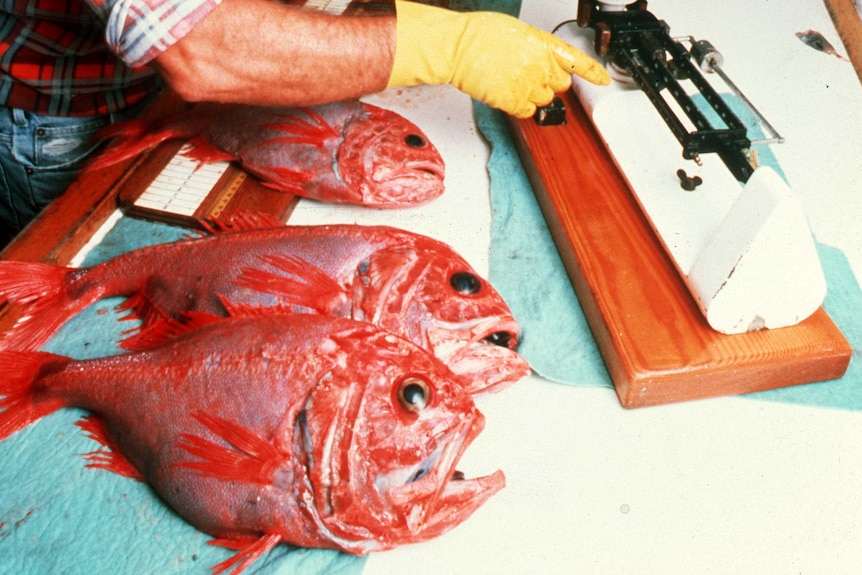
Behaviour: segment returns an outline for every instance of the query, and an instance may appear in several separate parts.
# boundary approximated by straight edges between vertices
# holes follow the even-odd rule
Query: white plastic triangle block
[[[770,167],[761,167],[755,171],[686,276],[687,283],[711,326],[722,333],[738,333],[766,328],[778,328],[794,325],[811,315],[824,302],[827,286],[818,255],[804,214],[792,191]]]

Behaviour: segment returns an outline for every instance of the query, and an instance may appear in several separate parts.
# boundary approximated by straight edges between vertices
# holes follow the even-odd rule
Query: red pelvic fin
[[[233,550],[240,551],[226,560],[212,567],[212,575],[219,575],[233,568],[232,575],[238,575],[259,558],[270,551],[282,541],[281,536],[276,534],[266,534],[258,538],[219,539],[211,540],[209,544]]]
[[[102,448],[82,455],[88,462],[86,467],[104,469],[125,477],[141,481],[145,480],[143,476],[120,451],[117,445],[108,434],[102,419],[94,415],[87,415],[75,424],[83,430],[87,437],[99,443]]]
[[[42,399],[35,397],[34,384],[39,380],[44,367],[52,362],[59,366],[68,362],[69,358],[42,352],[24,352],[0,351],[0,364],[4,376],[0,380],[0,440],[4,439],[41,418],[67,405],[59,399]]]
[[[266,440],[247,428],[234,422],[223,419],[204,412],[199,411],[192,415],[199,422],[228,445],[220,444],[193,434],[181,434],[182,441],[178,446],[200,460],[177,463],[177,466],[195,470],[200,475],[226,481],[233,481],[251,483],[264,483],[270,480],[270,474],[274,467],[283,457],[271,442]]]
[[[245,168],[259,177],[263,186],[278,191],[292,194],[304,197],[312,197],[303,185],[304,184],[313,180],[314,175],[310,172],[280,167],[261,168],[244,165]]]
[[[0,303],[9,302],[19,307],[22,312],[18,321],[0,340],[0,349],[35,350],[48,340],[63,324],[93,301],[94,293],[75,299],[70,296],[67,289],[69,275],[74,270],[65,267],[39,263],[11,261],[1,261],[0,266]]]
[[[261,260],[287,275],[276,273],[255,268],[244,268],[235,282],[238,286],[277,296],[281,304],[309,307],[323,314],[329,314],[346,301],[348,295],[335,279],[318,267],[299,257],[289,255],[287,256],[262,256]]]

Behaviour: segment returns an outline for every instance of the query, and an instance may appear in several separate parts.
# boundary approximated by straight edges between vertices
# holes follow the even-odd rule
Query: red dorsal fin
[[[276,534],[265,534],[257,538],[252,537],[231,539],[212,539],[209,544],[233,550],[240,550],[236,554],[224,561],[212,567],[212,575],[219,575],[233,568],[232,575],[238,575],[259,558],[270,551],[282,541],[281,536]]]
[[[205,229],[212,234],[216,234],[225,232],[246,231],[276,228],[282,228],[286,226],[283,222],[271,214],[246,210],[236,210],[223,213],[220,217],[207,220],[201,222]]]
[[[118,446],[108,434],[102,419],[94,415],[87,415],[75,424],[83,430],[86,436],[100,444],[102,448],[82,455],[88,462],[86,467],[104,469],[125,477],[141,481],[145,480],[143,476],[119,450]]]
[[[252,483],[263,483],[271,481],[270,475],[275,466],[283,457],[273,444],[242,425],[199,411],[192,416],[211,432],[229,445],[222,445],[196,435],[182,433],[180,447],[200,460],[180,462],[177,466],[195,470],[200,475],[215,478],[224,481],[232,481]]]
[[[244,268],[235,282],[238,286],[277,296],[281,304],[303,306],[312,309],[322,314],[330,314],[346,303],[349,296],[335,279],[318,267],[297,256],[273,256],[262,256],[261,261],[288,275],[276,273],[255,268]]]
[[[0,380],[0,440],[4,439],[34,422],[66,405],[60,398],[45,399],[34,397],[35,391],[34,384],[39,381],[46,365],[55,363],[57,368],[70,361],[68,358],[43,352],[30,352],[0,351],[0,363],[3,367],[3,374]]]

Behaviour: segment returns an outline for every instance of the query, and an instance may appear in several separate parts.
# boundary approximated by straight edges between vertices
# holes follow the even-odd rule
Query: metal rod
[[[767,120],[754,106],[722,69],[718,63],[713,62],[710,68],[716,72],[733,92],[756,117],[763,127],[772,137],[770,138],[752,141],[752,144],[760,144],[783,143],[784,139],[773,127]]]

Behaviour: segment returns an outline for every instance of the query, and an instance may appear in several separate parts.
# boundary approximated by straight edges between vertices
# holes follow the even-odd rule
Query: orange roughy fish
[[[93,160],[92,167],[100,168],[137,155],[164,141],[174,139],[190,139],[194,148],[185,155],[203,162],[236,160],[249,172],[259,177],[268,187],[325,202],[356,204],[384,208],[413,206],[427,202],[439,196],[444,191],[444,163],[439,153],[419,128],[397,113],[357,101],[348,101],[311,108],[274,108],[205,103],[163,119],[153,121],[135,120],[114,124],[102,133],[103,138],[115,137],[114,142]]]
[[[506,484],[502,472],[467,480],[454,466],[484,426],[483,416],[446,367],[421,348],[365,322],[307,314],[210,320],[210,316],[196,314],[189,331],[150,350],[80,361],[44,352],[0,352],[4,376],[0,382],[0,440],[66,405],[84,408],[93,414],[78,424],[104,447],[86,456],[90,465],[146,481],[187,522],[217,538],[216,543],[240,552],[215,567],[213,572],[240,571],[282,541],[296,546],[333,548],[359,555],[432,538],[459,524]]]
[[[244,315],[253,307],[289,307],[293,311],[348,317],[372,323],[410,340],[428,350],[464,378],[470,392],[498,391],[529,374],[529,364],[515,351],[520,328],[500,294],[448,245],[425,236],[385,226],[334,225],[318,226],[287,226],[260,216],[237,217],[223,220],[213,235],[137,249],[89,268],[69,268],[39,263],[0,261],[0,303],[7,300],[23,307],[22,319],[0,339],[0,349],[36,350],[68,320],[99,299],[115,296],[129,297],[121,307],[142,320],[142,331],[122,344],[129,349],[147,347],[154,331],[161,335],[166,330],[159,324],[179,321],[188,310],[223,315]]]

